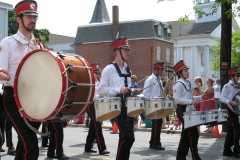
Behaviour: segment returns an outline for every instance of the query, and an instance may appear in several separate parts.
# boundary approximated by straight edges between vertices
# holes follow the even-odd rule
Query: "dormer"
[[[154,25],[158,36],[162,37],[163,31],[163,27],[161,22],[155,22],[155,24]]]
[[[172,28],[170,24],[165,22],[166,23],[162,23],[163,25],[164,30],[167,38],[171,38],[171,32]]]

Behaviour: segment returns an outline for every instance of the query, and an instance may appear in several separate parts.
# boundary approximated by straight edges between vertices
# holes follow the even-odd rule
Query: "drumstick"
[[[214,98],[211,99],[199,101],[199,103],[206,102],[207,101],[214,100]]]
[[[141,90],[141,91],[153,85],[155,85],[155,83],[152,83],[152,84],[142,89]]]
[[[137,84],[146,79],[147,78],[149,77],[147,76],[141,80],[137,82]]]

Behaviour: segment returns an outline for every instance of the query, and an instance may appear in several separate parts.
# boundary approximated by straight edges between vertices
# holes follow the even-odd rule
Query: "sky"
[[[46,28],[50,31],[50,33],[67,36],[75,37],[76,35],[78,26],[88,25],[92,17],[93,13],[97,0],[38,0],[38,8],[39,18],[37,24],[37,29]],[[163,2],[157,3],[157,0],[105,0],[105,1],[110,19],[112,22],[112,6],[118,5],[119,9],[119,21],[128,21],[146,19],[154,19],[165,22],[168,21],[177,21],[180,16],[189,15],[190,13],[190,19],[194,19],[193,4],[192,0],[164,0]],[[20,0],[0,0],[1,1],[15,6]]]

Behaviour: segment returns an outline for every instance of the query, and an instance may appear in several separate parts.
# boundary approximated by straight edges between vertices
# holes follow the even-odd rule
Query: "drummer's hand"
[[[142,90],[141,88],[135,88],[134,90],[133,88],[133,92],[136,94],[141,94]]]
[[[233,106],[238,106],[238,103],[235,101],[230,101],[229,103]]]
[[[3,81],[9,81],[10,79],[10,75],[7,70],[6,70],[2,68],[0,68],[0,80]]]
[[[124,94],[128,93],[131,89],[132,88],[126,87],[122,87],[120,90],[120,94]]]
[[[192,103],[193,105],[197,105],[198,101],[196,100],[192,100]]]

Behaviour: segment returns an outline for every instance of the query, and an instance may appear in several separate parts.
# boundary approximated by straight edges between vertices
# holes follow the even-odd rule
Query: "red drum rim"
[[[50,115],[43,119],[39,120],[29,116],[22,108],[20,101],[18,97],[18,77],[20,73],[22,67],[25,61],[33,54],[40,51],[48,52],[49,54],[53,56],[59,66],[61,72],[64,72],[65,68],[62,63],[58,56],[54,56],[49,50],[37,49],[39,50],[34,50],[30,52],[25,56],[24,57],[21,61],[18,67],[15,75],[14,84],[14,95],[15,101],[19,110],[19,111],[23,116],[31,121],[41,122],[45,120],[48,120],[56,114],[55,112],[52,112]],[[65,98],[62,93],[59,100],[59,101],[55,109],[57,110],[57,109],[61,108],[65,100]],[[66,91],[67,87],[66,85],[67,83],[65,76],[64,78],[65,74],[62,74],[62,92]]]

